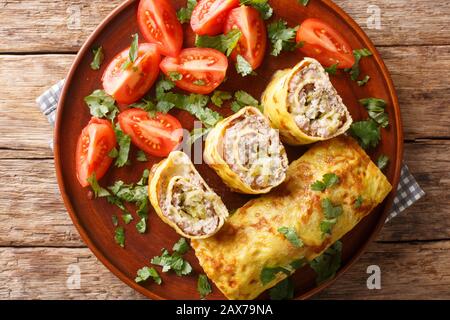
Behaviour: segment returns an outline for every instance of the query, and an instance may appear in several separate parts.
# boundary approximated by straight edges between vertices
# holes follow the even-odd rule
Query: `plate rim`
[[[60,145],[61,120],[68,90],[80,62],[92,45],[95,39],[113,19],[129,6],[140,0],[126,0],[105,17],[89,36],[78,52],[67,74],[58,104],[54,132],[54,158],[57,181],[64,204],[70,217],[80,236],[87,246],[101,263],[109,269],[109,271],[130,287],[149,298],[157,300],[165,300],[167,299],[138,284],[133,281],[106,258],[102,251],[92,242],[83,224],[79,221],[66,190],[61,168]],[[346,264],[342,266],[333,278],[294,298],[293,300],[303,300],[312,297],[331,285],[359,260],[362,255],[377,236],[384,225],[395,197],[399,181],[403,159],[404,144],[402,119],[396,90],[390,74],[376,47],[364,31],[347,13],[331,0],[320,0],[349,25],[356,34],[367,45],[379,67],[388,89],[389,95],[392,100],[397,131],[396,144],[397,142],[394,175],[392,183],[392,190],[389,195],[383,202],[384,207],[381,215],[371,234],[365,242],[361,244],[355,254],[350,257]]]

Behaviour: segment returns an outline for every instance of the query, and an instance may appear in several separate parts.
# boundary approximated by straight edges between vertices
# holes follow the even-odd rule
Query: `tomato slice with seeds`
[[[177,56],[182,47],[183,41],[183,32],[181,24],[177,18],[175,10],[169,1],[165,0],[141,0],[139,4],[137,16],[138,24],[140,31],[149,42],[155,44],[158,48],[161,54],[169,56]]]
[[[113,159],[108,156],[109,152],[116,146],[116,139],[114,131],[110,122],[104,119],[92,118],[87,126],[83,130],[78,140],[76,152],[76,172],[79,183],[84,187],[89,186],[87,179],[95,173],[97,181],[104,176],[111,164]]]
[[[183,130],[179,121],[174,117],[168,114],[157,112],[153,118],[149,114],[149,113],[141,109],[128,109],[128,110],[121,112],[118,117],[120,126],[124,133],[130,136],[133,144],[143,151],[151,155],[159,157],[165,157],[181,143],[183,136]]]
[[[190,23],[193,30],[196,34],[201,35],[208,35],[213,36],[219,34],[223,32],[223,27],[227,16],[231,9],[235,8],[239,6],[240,2],[239,0],[201,0],[193,10]]]
[[[224,29],[225,34],[235,28],[239,29],[241,31],[242,35],[236,47],[230,55],[235,62],[238,54],[244,57],[250,64],[254,71],[262,64],[266,50],[267,38],[266,28],[263,20],[258,10],[252,7],[246,6],[241,6],[232,10],[231,11],[226,21]]]
[[[307,56],[314,58],[320,62],[324,67],[329,67],[335,64],[338,64],[338,68],[349,68],[354,65],[355,61],[351,47],[343,36],[332,27],[319,19],[311,18],[304,21],[300,26],[298,30],[296,39],[297,43],[301,42],[305,43],[299,50]]]
[[[182,50],[177,58],[165,57],[160,64],[161,70],[168,76],[175,72],[181,75],[181,80],[175,81],[176,86],[182,89],[193,93],[204,94],[208,94],[215,90],[224,80],[228,66],[228,62],[227,57],[218,50],[207,48],[190,48]]]
[[[125,49],[112,60],[103,74],[102,81],[104,89],[108,94],[114,97],[117,102],[125,104],[130,104],[136,102],[144,96],[152,86],[156,80],[159,74],[159,64],[161,60],[160,55],[155,45],[146,43],[139,44],[138,56],[135,62],[124,69],[124,66],[129,59],[129,48]]]

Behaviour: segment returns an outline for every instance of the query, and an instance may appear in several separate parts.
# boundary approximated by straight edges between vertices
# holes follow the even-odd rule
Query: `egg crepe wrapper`
[[[280,140],[278,132],[272,128],[266,117],[256,107],[246,107],[231,116],[219,122],[208,135],[205,143],[204,160],[222,179],[233,191],[246,194],[262,194],[266,193],[283,182],[288,165],[288,161],[285,149]],[[248,159],[242,160],[243,153],[248,154]]]
[[[266,267],[284,267],[299,259],[313,260],[353,228],[380,203],[384,200],[392,188],[387,179],[369,157],[352,138],[342,136],[315,145],[300,158],[289,166],[285,182],[271,193],[250,201],[232,215],[216,235],[206,240],[193,240],[191,244],[204,271],[228,299],[253,299],[288,276],[283,273],[278,273],[274,280],[264,285],[260,279],[261,271]],[[342,205],[343,211],[328,236],[321,231],[320,222],[325,218],[320,202],[328,197],[335,205]],[[322,192],[312,190],[311,185],[328,173],[334,173],[339,177],[340,183]],[[304,245],[299,248],[290,243],[285,236],[277,231],[281,227],[293,227]],[[363,201],[360,207],[354,206],[357,198],[362,197]]]
[[[276,73],[264,92],[261,99],[264,109],[264,113],[269,119],[273,127],[280,130],[280,134],[284,143],[292,145],[301,145],[310,144],[315,142],[327,140],[340,135],[348,130],[352,122],[351,116],[339,95],[331,83],[328,74],[317,60],[310,58],[306,58],[291,69],[280,70]],[[306,90],[307,86],[320,89],[313,89],[314,94],[317,108],[311,108],[312,102],[308,105],[299,96],[302,90]],[[300,119],[310,128],[316,128],[317,132],[313,134],[307,130],[300,127],[296,119]],[[328,113],[317,113],[317,109],[324,108],[332,104]],[[293,114],[292,111],[294,107],[298,110],[304,110],[305,114]],[[310,119],[306,116],[310,113],[320,117],[317,120]],[[328,129],[321,129],[325,122],[327,125]],[[307,68],[315,70],[308,74]],[[342,119],[335,119],[339,113]],[[325,130],[329,130],[329,134],[324,134]],[[329,119],[333,114],[335,118]],[[293,92],[290,92],[290,87],[292,87]]]
[[[179,234],[187,238],[194,239],[200,239],[210,237],[220,229],[223,225],[225,220],[228,216],[228,211],[221,199],[206,183],[195,168],[190,159],[185,153],[178,151],[174,151],[169,154],[168,158],[153,166],[151,172],[149,179],[149,198],[151,203],[159,217]]]

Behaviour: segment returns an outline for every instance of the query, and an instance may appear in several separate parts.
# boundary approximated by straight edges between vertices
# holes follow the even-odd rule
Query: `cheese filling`
[[[312,62],[300,70],[292,77],[289,83],[288,94],[288,103],[289,111],[294,117],[295,122],[302,131],[311,136],[326,138],[333,136],[347,121],[347,110],[345,105],[330,81],[328,76],[325,72],[320,64]]]

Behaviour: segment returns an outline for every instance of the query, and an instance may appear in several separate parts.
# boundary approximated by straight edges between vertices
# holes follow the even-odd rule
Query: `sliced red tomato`
[[[177,58],[165,57],[160,64],[161,69],[165,74],[169,76],[174,73],[181,74],[181,80],[175,81],[176,86],[182,89],[193,93],[208,94],[215,90],[224,80],[228,66],[228,61],[226,56],[219,51],[208,48],[190,48],[182,50]]]
[[[87,180],[94,172],[97,180],[101,179],[105,174],[111,164],[113,159],[108,156],[109,152],[116,146],[116,139],[114,131],[110,122],[106,120],[96,118],[92,118],[87,126],[83,130],[78,140],[76,152],[76,172],[79,183],[84,187],[88,186],[89,182]]]
[[[149,42],[156,44],[161,54],[169,56],[177,56],[182,47],[183,41],[183,32],[182,27],[177,18],[176,11],[168,0],[141,0],[138,9],[138,23],[140,31]]]
[[[343,36],[332,27],[326,23],[318,19],[311,18],[304,21],[300,26],[298,30],[296,39],[297,43],[302,42],[305,44],[299,50],[307,56],[314,58],[327,68],[338,63],[338,68],[348,68],[352,67],[355,61],[351,47]]]
[[[250,64],[254,71],[262,64],[266,50],[267,38],[266,28],[263,20],[259,12],[254,7],[242,6],[231,10],[226,21],[224,29],[225,34],[235,28],[239,29],[241,31],[242,35],[236,47],[231,54],[232,59],[236,61],[237,54],[243,56]]]
[[[239,0],[201,0],[197,5],[193,11],[191,18],[191,26],[194,32],[199,35],[209,35],[211,36],[219,34],[223,32],[223,27],[227,16],[231,9],[235,8],[239,6],[240,2]]]
[[[129,109],[120,113],[118,117],[120,126],[123,132],[130,136],[132,141],[138,148],[151,155],[159,157],[165,157],[178,146],[182,139],[183,135],[182,127],[179,121],[171,115],[157,112],[153,119],[146,111],[139,109]]]
[[[124,68],[129,60],[129,47],[117,55],[110,63],[104,73],[102,79],[104,90],[110,95],[114,97],[117,102],[125,104],[130,104],[135,102],[142,98],[147,93],[154,83],[158,76],[159,72],[160,55],[155,45],[144,43],[139,45],[138,56],[135,62]]]

